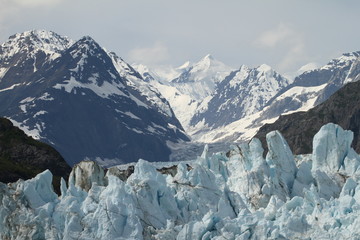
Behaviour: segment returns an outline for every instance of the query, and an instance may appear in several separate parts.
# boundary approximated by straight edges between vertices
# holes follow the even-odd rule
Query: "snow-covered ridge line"
[[[28,31],[21,33],[16,34],[12,36],[5,42],[1,46],[4,52],[2,58],[6,60],[7,59],[17,53],[23,50],[29,50],[29,47],[32,47],[36,49],[39,49],[51,55],[58,53],[65,50],[71,46],[74,42],[74,41],[65,36],[61,36],[52,31],[40,30],[31,30],[33,31]]]
[[[74,41],[50,31],[35,30],[13,35],[0,46],[0,97],[2,104],[0,108],[1,115],[10,117],[22,129],[36,138],[56,146],[66,160],[71,166],[86,158],[93,159],[100,159],[106,166],[135,161],[142,156],[148,156],[149,162],[159,159],[166,161],[171,152],[167,145],[167,141],[175,143],[189,140],[169,104],[160,92],[143,79],[139,73],[123,60],[114,54],[107,51],[90,37],[86,36]],[[110,124],[98,124],[105,121]],[[74,133],[77,137],[71,137]]]
[[[0,184],[2,192],[2,203],[0,213],[4,220],[0,224],[0,238],[22,239],[26,236],[41,239],[241,239],[322,239],[325,237],[335,239],[357,239],[360,235],[360,231],[358,227],[360,206],[360,158],[350,146],[353,134],[333,124],[326,124],[315,136],[313,142],[313,153],[309,155],[293,156],[286,142],[279,132],[272,132],[267,135],[269,151],[265,159],[259,140],[253,139],[250,143],[232,147],[229,153],[209,156],[205,147],[203,154],[190,164],[179,163],[174,171],[161,173],[149,162],[141,160],[136,164],[131,175],[126,179],[121,177],[122,172],[117,168],[112,168],[105,174],[103,170],[93,162],[82,162],[74,167],[67,186],[62,179],[61,196],[57,197],[51,187],[51,174],[48,170],[40,174],[36,178],[7,185]]]

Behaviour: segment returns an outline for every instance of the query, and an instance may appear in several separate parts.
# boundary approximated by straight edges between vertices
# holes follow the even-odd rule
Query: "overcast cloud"
[[[170,61],[170,56],[168,50],[168,49],[164,44],[160,42],[156,42],[153,46],[149,47],[143,47],[135,48],[130,50],[128,56],[128,60],[131,62],[141,63],[147,65],[156,65],[160,64],[162,65],[167,63],[167,61]]]
[[[219,60],[233,67],[238,67],[243,64],[254,66],[267,63],[282,73],[294,72],[303,65],[310,62],[324,64],[341,53],[360,50],[360,34],[358,30],[360,1],[354,0],[229,0],[222,1],[212,0],[184,0],[180,1],[166,0],[27,0],[0,0],[0,42],[4,41],[12,34],[33,29],[42,29],[51,30],[63,35],[67,35],[75,40],[84,35],[90,35],[105,48],[116,53],[129,62],[144,63],[151,66],[162,64],[180,65],[187,60],[196,61],[209,53]]]

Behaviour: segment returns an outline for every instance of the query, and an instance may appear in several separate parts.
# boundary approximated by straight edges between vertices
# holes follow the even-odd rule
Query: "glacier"
[[[57,196],[51,187],[52,175],[48,170],[27,181],[20,180],[14,183],[6,184],[0,183],[0,239],[7,239],[218,239],[360,239],[360,168],[360,156],[350,147],[354,134],[334,124],[330,123],[323,126],[313,139],[313,150],[312,154],[294,156],[286,141],[278,131],[268,133],[266,139],[269,150],[264,158],[263,147],[258,139],[253,139],[248,143],[230,146],[230,151],[209,155],[207,145],[200,157],[190,162],[178,162],[173,166],[162,167],[141,159],[133,166],[118,166],[105,170],[98,166],[95,162],[84,161],[74,166],[67,184],[62,178],[61,185],[61,195]]]

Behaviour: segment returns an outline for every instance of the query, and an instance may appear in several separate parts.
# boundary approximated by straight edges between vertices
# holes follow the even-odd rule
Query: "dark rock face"
[[[0,69],[0,116],[5,116],[19,123],[20,127],[34,133],[39,140],[50,144],[57,149],[71,166],[85,159],[94,160],[99,160],[103,166],[107,166],[136,161],[141,158],[151,161],[167,161],[171,151],[167,146],[167,141],[173,142],[189,140],[165,99],[145,85],[147,83],[129,65],[112,53],[108,53],[102,48],[90,37],[84,37],[72,44],[54,33],[29,32],[15,36],[0,47]],[[44,35],[48,41],[48,45],[38,41],[40,35]],[[13,52],[11,48],[19,50]],[[2,77],[1,71],[5,72]]]
[[[54,177],[53,183],[54,183],[55,190],[59,191],[60,181],[60,177],[67,179],[71,170],[69,166],[62,157],[55,149],[48,145],[35,140],[29,136],[25,135],[23,131],[13,125],[8,119],[0,118],[0,181],[5,183],[14,182],[21,178],[25,180],[35,177],[39,173],[43,172],[44,170],[48,169],[53,173]]]
[[[312,152],[312,141],[313,137],[320,128],[323,125],[331,122],[339,125],[343,128],[354,132],[354,140],[351,146],[360,154],[360,81],[347,84],[330,97],[329,99],[312,109],[306,112],[300,112],[288,115],[282,116],[272,124],[267,124],[262,127],[254,137],[260,139],[265,147],[265,135],[269,132],[275,130],[279,130],[286,139],[294,154],[306,154]]]

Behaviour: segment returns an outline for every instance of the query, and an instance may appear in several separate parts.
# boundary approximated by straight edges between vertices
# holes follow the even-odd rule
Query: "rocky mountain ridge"
[[[28,134],[52,145],[63,155],[67,162],[71,165],[85,159],[93,159],[104,165],[136,161],[141,158],[153,161],[166,160],[170,153],[168,142],[189,141],[168,103],[157,90],[148,85],[132,67],[114,54],[106,51],[90,37],[84,37],[75,42],[51,32],[39,30],[15,35],[0,47],[1,59],[7,59],[0,62],[1,75],[0,84],[0,115],[7,117]]]

